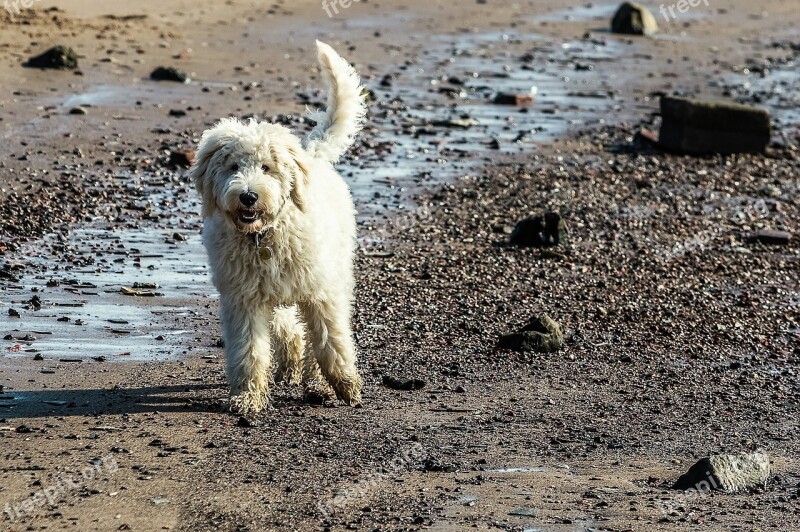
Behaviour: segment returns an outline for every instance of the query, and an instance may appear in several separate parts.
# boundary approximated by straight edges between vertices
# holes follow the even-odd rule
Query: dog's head
[[[248,233],[258,232],[270,225],[281,212],[292,206],[303,211],[303,192],[308,179],[308,158],[298,138],[283,126],[251,120],[246,123],[230,117],[221,121],[214,127],[204,132],[190,174],[203,201],[203,217],[209,217],[219,212],[233,223],[238,230]]]

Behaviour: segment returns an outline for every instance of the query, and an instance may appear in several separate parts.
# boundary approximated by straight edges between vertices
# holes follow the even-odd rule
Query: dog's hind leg
[[[226,355],[226,373],[231,389],[231,410],[244,414],[259,412],[267,405],[271,372],[270,309],[263,307],[252,307],[245,301],[222,298],[220,303],[222,332]]]
[[[356,368],[356,354],[349,323],[350,305],[345,301],[316,301],[312,303],[304,303],[300,307],[307,326],[314,357],[324,378],[333,389],[337,397],[351,405],[360,404],[363,381]]]
[[[284,381],[290,384],[299,384],[301,381],[303,352],[305,343],[303,327],[299,320],[296,307],[280,307],[275,309],[272,324],[274,357],[277,365],[276,374],[276,381]]]

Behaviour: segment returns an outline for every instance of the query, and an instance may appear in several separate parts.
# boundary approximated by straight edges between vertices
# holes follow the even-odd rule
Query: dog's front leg
[[[270,318],[272,314],[272,308],[254,307],[246,301],[221,298],[221,324],[226,356],[226,373],[231,390],[231,410],[244,414],[260,412],[266,405],[268,400],[271,366]]]
[[[363,381],[356,368],[356,355],[350,327],[350,307],[346,302],[328,301],[316,301],[299,305],[307,326],[311,347],[322,374],[340,399],[351,405],[360,404]]]

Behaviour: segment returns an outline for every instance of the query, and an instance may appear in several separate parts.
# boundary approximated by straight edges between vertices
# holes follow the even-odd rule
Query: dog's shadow
[[[190,384],[133,388],[93,389],[48,389],[29,391],[6,390],[0,394],[0,419],[105,415],[114,415],[161,412],[221,412],[226,410],[223,398],[227,396],[226,387],[222,384]]]

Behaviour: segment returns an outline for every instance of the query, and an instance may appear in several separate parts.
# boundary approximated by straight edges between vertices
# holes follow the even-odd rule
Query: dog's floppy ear
[[[195,159],[189,171],[189,175],[202,199],[202,214],[204,218],[211,217],[216,210],[216,202],[213,195],[213,187],[209,173],[212,158],[223,145],[223,135],[215,129],[204,131],[195,158]]]
[[[288,148],[289,154],[294,162],[293,176],[294,180],[290,194],[291,200],[301,211],[305,211],[305,201],[304,203],[305,190],[308,185],[310,177],[310,168],[307,154],[303,148],[299,146],[292,146]]]

